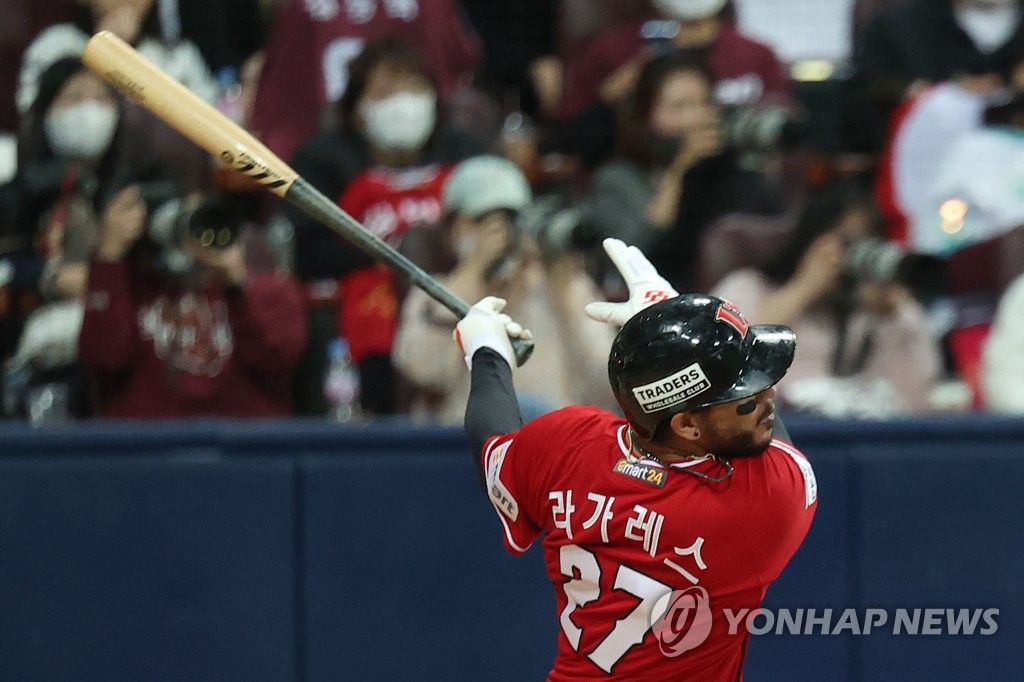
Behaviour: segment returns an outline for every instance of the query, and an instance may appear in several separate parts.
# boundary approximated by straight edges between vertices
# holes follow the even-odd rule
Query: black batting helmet
[[[659,424],[675,414],[752,396],[777,383],[785,374],[793,359],[797,337],[788,327],[772,325],[751,326],[732,303],[715,297],[697,294],[684,294],[648,307],[631,318],[622,328],[613,343],[609,361],[609,377],[614,394],[634,430],[642,437],[651,438]]]

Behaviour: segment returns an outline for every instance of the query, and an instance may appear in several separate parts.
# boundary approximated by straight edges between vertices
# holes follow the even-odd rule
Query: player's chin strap
[[[692,456],[691,459],[709,459],[723,466],[725,470],[721,476],[714,476],[686,467],[675,468],[668,462],[648,450],[641,445],[632,428],[628,428],[628,435],[629,447],[641,457],[655,461],[669,469],[686,473],[710,483],[715,484],[724,482],[733,475],[734,468],[729,460],[710,453],[702,456]]]

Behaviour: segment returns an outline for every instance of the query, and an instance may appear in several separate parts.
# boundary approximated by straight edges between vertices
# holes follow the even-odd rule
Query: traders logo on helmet
[[[722,321],[734,328],[740,335],[745,337],[749,327],[749,323],[736,306],[730,302],[723,300],[718,309],[715,316],[716,320]]]
[[[683,402],[696,395],[711,388],[711,384],[698,363],[694,363],[679,371],[662,379],[633,388],[632,391],[637,402],[643,411],[648,414],[664,409],[676,404]]]

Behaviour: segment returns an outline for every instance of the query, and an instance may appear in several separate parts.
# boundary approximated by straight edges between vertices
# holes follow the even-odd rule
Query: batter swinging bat
[[[150,111],[226,165],[243,173],[334,231],[372,257],[391,266],[460,318],[468,313],[470,306],[411,261],[364,228],[360,223],[298,175],[294,170],[250,134],[144,58],[128,44],[110,32],[103,31],[90,38],[82,58],[83,63],[131,99]],[[526,362],[533,350],[533,341],[515,338],[511,340],[518,365]]]

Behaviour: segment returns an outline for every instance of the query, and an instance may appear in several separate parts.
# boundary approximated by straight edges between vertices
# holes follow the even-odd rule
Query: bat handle
[[[534,343],[532,339],[511,338],[510,340],[516,359],[517,366],[522,366],[532,355],[534,348]]]

